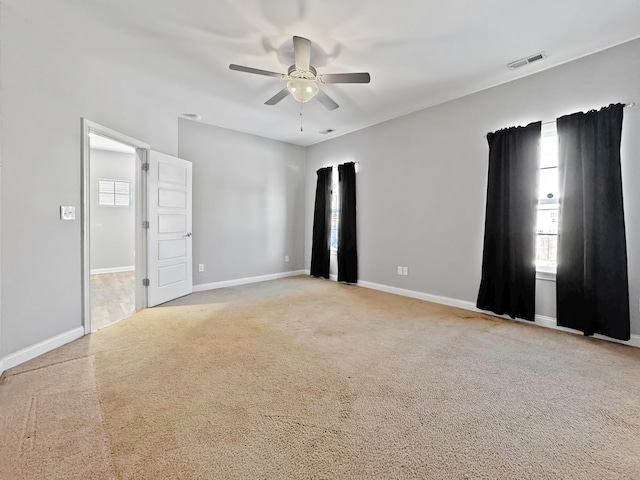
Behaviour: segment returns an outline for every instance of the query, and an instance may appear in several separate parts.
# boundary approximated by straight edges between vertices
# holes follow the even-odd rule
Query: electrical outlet
[[[403,271],[402,266],[397,266],[397,275],[401,275],[404,273],[402,273]]]
[[[200,273],[204,272],[205,268],[204,269],[204,264],[198,264],[198,272]]]
[[[405,266],[404,265],[402,274],[405,276],[409,275],[408,274],[408,268],[409,267]]]
[[[286,262],[289,262],[289,257],[287,254],[284,258],[285,263]]]

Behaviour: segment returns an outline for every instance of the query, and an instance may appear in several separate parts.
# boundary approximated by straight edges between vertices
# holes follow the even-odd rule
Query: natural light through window
[[[558,215],[559,199],[558,164],[558,142],[555,122],[542,125],[541,140],[541,151],[536,231],[537,235],[536,250],[536,269],[542,271],[555,272],[557,260]]]
[[[330,247],[332,251],[337,251],[338,245],[338,234],[339,212],[339,195],[338,186],[339,182],[338,173],[338,169],[334,167],[332,170],[332,190],[331,213],[331,226]]]
[[[131,206],[131,182],[127,181],[104,179],[98,179],[98,205],[103,206],[107,206],[126,207]]]

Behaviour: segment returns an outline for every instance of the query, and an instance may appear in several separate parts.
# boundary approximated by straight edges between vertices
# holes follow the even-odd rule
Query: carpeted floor
[[[634,479],[640,476],[640,349],[624,346],[342,284],[302,276],[195,294],[136,315],[6,372],[0,384],[0,478],[239,479]]]

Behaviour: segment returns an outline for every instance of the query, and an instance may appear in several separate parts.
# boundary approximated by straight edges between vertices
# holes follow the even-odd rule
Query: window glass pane
[[[540,234],[537,236],[536,261],[536,265],[555,266],[557,262],[557,235],[544,235]]]
[[[540,168],[544,168],[556,166],[558,165],[558,155],[557,151],[558,147],[557,136],[554,135],[552,136],[541,137],[541,157]]]
[[[330,247],[332,249],[337,249],[337,222],[334,222],[332,218],[331,228]]]
[[[536,261],[536,265],[555,266],[557,259],[557,244],[558,222],[558,205],[539,205],[537,215],[537,230]]]
[[[121,195],[123,194],[115,194],[114,198],[115,202],[115,206],[130,206],[130,199],[129,194]]]
[[[338,239],[339,207],[339,196],[338,187],[339,181],[337,168],[334,167],[332,171],[332,202],[331,223],[330,249],[337,250],[338,243]]]
[[[111,193],[113,194],[115,189],[115,185],[113,181],[98,180],[99,189],[99,193]]]
[[[129,191],[130,187],[128,182],[125,182],[117,181],[112,183],[114,183],[114,190],[116,194],[124,194],[129,195]]]
[[[558,231],[558,209],[557,205],[540,205],[537,214],[537,234],[546,234],[557,235]]]
[[[558,142],[556,126],[556,122],[550,122],[542,125],[540,149],[540,168],[538,197],[539,201],[536,223],[537,238],[536,243],[536,267],[555,267],[557,262],[558,206],[559,191],[558,172]]]
[[[558,199],[559,195],[558,176],[558,167],[540,169],[539,186],[539,192],[538,199]]]
[[[100,193],[99,196],[99,205],[103,205],[112,206],[114,205],[114,197],[113,193]]]

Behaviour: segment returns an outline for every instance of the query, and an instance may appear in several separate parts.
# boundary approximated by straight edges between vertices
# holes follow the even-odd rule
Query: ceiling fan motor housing
[[[310,80],[316,80],[317,75],[317,71],[313,66],[309,66],[309,70],[306,71],[297,69],[295,65],[291,65],[288,70],[288,77],[291,79],[298,78]]]

